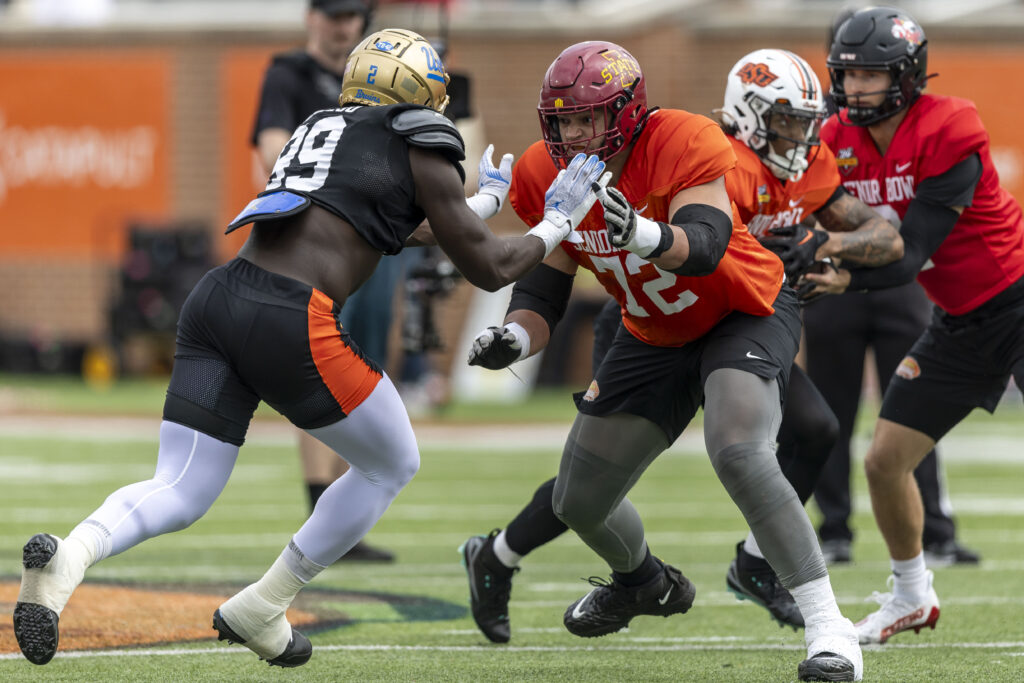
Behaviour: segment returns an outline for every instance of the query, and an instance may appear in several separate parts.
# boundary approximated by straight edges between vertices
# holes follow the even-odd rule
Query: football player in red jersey
[[[824,126],[823,139],[843,161],[843,185],[866,202],[901,219],[905,251],[903,259],[878,269],[843,268],[835,272],[807,276],[822,292],[861,291],[900,285],[916,277],[935,306],[932,321],[898,368],[887,389],[865,465],[875,519],[889,548],[894,589],[880,597],[881,607],[857,624],[861,643],[883,643],[898,632],[936,626],[940,605],[922,551],[922,506],[912,472],[937,441],[976,407],[994,410],[1011,376],[1024,386],[1024,222],[1019,204],[1001,187],[990,154],[989,139],[974,104],[961,98],[922,94],[927,77],[927,43],[922,28],[901,9],[871,8],[858,11],[840,27],[828,60],[834,97],[841,111]]]
[[[498,212],[510,186],[484,155],[481,191],[468,199],[464,195],[463,142],[453,123],[444,117],[449,77],[433,47],[421,35],[398,29],[384,29],[368,36],[349,56],[338,107],[314,112],[297,128],[279,156],[265,189],[229,226],[228,231],[253,223],[249,237],[234,259],[208,272],[191,291],[179,318],[173,371],[165,400],[155,476],[118,489],[63,539],[42,532],[23,546],[21,587],[13,614],[13,630],[23,654],[34,664],[47,664],[57,651],[60,613],[90,566],[157,535],[185,528],[206,513],[228,481],[257,404],[262,400],[345,458],[352,467],[324,491],[312,513],[261,578],[224,602],[212,616],[219,639],[242,644],[272,665],[294,667],[307,663],[313,651],[309,640],[289,624],[285,613],[298,591],[363,537],[419,468],[419,453],[406,410],[390,378],[361,352],[337,318],[346,299],[368,279],[382,257],[399,253],[427,217],[437,242],[472,284],[491,291],[509,284],[539,264],[566,237],[595,201],[592,184],[600,178],[605,164],[595,156],[578,155],[545,192],[543,218],[524,236],[497,238],[482,220]]]
[[[639,614],[664,615],[688,611],[696,589],[679,571],[655,558],[648,549],[639,515],[625,496],[650,462],[673,442],[703,403],[705,438],[713,466],[805,617],[808,656],[798,670],[803,680],[860,679],[863,665],[850,622],[840,615],[809,519],[774,458],[775,437],[781,417],[781,401],[799,337],[799,316],[791,289],[783,286],[783,265],[748,232],[727,194],[724,175],[736,165],[735,154],[723,131],[712,120],[683,111],[648,109],[644,77],[636,60],[619,45],[587,41],[567,48],[546,71],[538,107],[544,139],[531,146],[515,165],[510,200],[525,222],[543,209],[544,188],[574,153],[598,153],[606,162],[616,189],[599,190],[605,210],[593,210],[580,225],[578,241],[564,241],[537,269],[516,284],[504,326],[486,329],[475,341],[469,362],[497,370],[543,347],[565,307],[577,267],[589,268],[621,306],[624,321],[589,390],[578,401],[579,412],[565,446],[552,500],[555,513],[611,566],[612,577],[569,606],[563,619],[568,631],[585,638],[619,631]],[[472,590],[489,579],[470,575]]]

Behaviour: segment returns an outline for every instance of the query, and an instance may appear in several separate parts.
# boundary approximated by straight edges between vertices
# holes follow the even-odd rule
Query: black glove
[[[472,366],[480,366],[493,370],[503,369],[520,359],[523,348],[521,341],[514,332],[505,327],[499,327],[491,326],[479,334],[473,342],[467,363]]]
[[[604,208],[604,217],[611,244],[616,247],[629,250],[636,231],[636,214],[633,208],[623,195],[613,187],[604,188],[603,192],[598,189],[595,182],[595,191]]]
[[[770,235],[762,241],[762,245],[777,255],[782,260],[787,277],[792,280],[796,279],[815,263],[816,253],[819,247],[828,240],[828,235],[825,231],[809,229],[801,225],[792,225],[773,228],[768,231]]]
[[[793,286],[800,305],[802,307],[827,295],[827,293],[820,293],[814,294],[810,293],[815,289],[816,284],[808,281],[801,277],[795,281]],[[837,271],[839,269],[835,265],[829,258],[812,263],[810,267],[804,270],[803,273],[823,273],[827,270]]]

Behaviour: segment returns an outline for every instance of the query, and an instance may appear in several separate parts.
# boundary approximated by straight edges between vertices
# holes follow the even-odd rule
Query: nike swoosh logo
[[[767,360],[763,358],[755,355],[748,351],[747,353],[746,351],[746,357],[750,359],[763,360]]]
[[[645,211],[649,204],[649,202],[643,205],[643,206],[636,209],[634,211],[638,214],[642,214],[644,210]]]
[[[805,243],[811,239],[813,235],[813,231],[808,231],[804,238],[797,244],[800,245]]]
[[[896,174],[901,173],[909,168],[912,162],[907,162],[903,164],[896,164],[895,169]]]
[[[675,586],[670,586],[668,590],[664,596],[657,601],[661,605],[665,605],[674,587]]]
[[[594,589],[591,591],[580,600],[574,608],[572,613],[572,617],[578,619],[582,617],[586,614],[586,610],[582,609],[596,589]]]
[[[800,196],[802,197],[795,199],[790,199],[789,201],[789,205],[792,209],[793,208],[799,205],[802,201],[804,197]]]

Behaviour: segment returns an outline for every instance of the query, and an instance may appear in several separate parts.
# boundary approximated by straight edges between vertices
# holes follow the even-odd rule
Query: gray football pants
[[[785,587],[791,588],[827,574],[810,520],[793,489],[781,473],[775,455],[775,438],[782,418],[778,383],[737,369],[723,368],[711,372],[704,386],[704,429],[706,446],[717,475],[744,516],[764,554]],[[645,557],[647,547],[641,519],[626,495],[653,460],[669,446],[664,432],[652,421],[635,415],[618,413],[601,417],[578,414],[566,442],[553,495],[554,513],[617,572],[624,573],[637,569]]]

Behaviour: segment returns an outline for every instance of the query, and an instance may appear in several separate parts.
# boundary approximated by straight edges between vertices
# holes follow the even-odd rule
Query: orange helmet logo
[[[747,84],[751,83],[762,87],[766,86],[778,78],[778,76],[772,72],[766,64],[748,62],[739,70],[738,75],[742,83]]]

